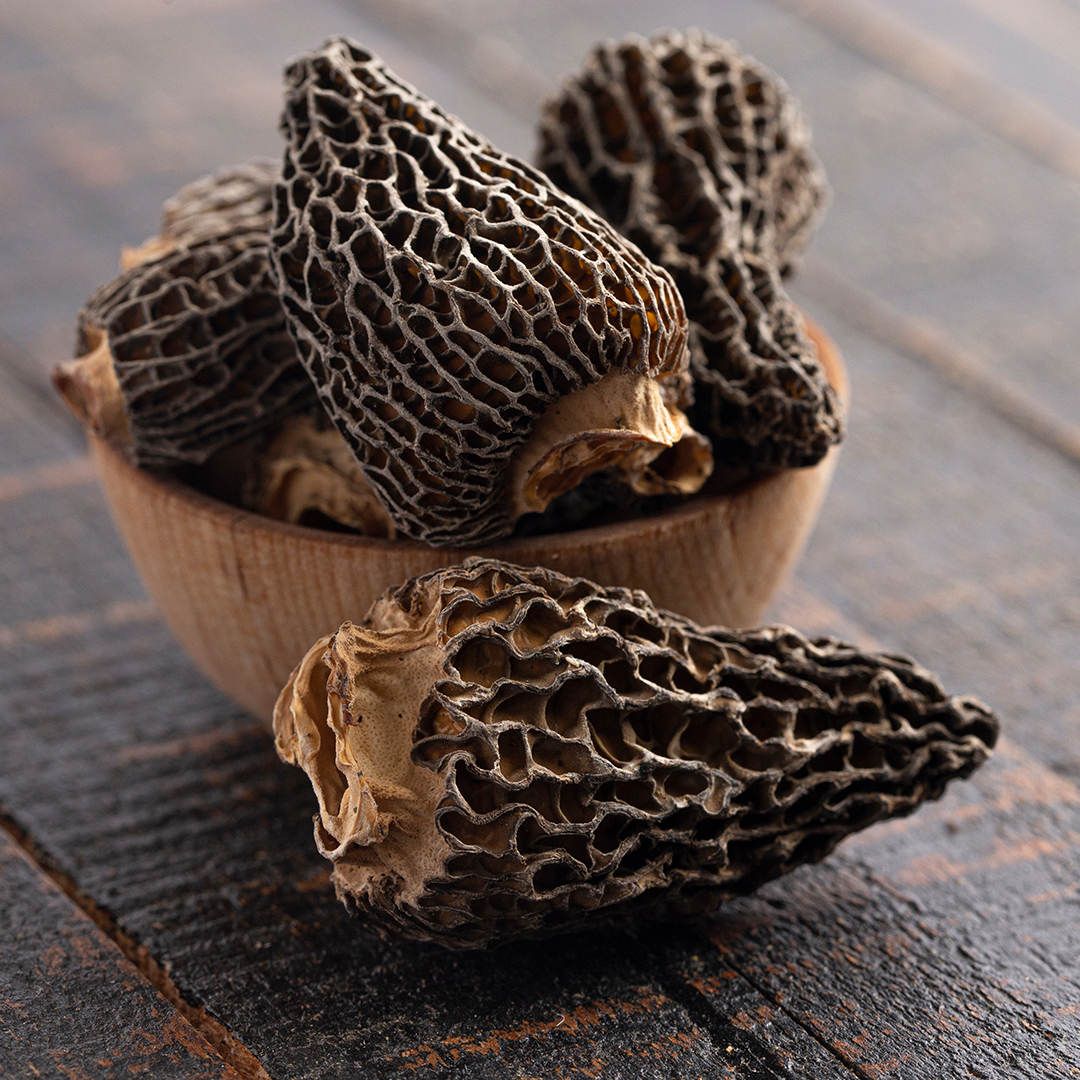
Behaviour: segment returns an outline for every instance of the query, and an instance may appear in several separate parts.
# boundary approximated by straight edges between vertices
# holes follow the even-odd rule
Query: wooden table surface
[[[0,1077],[674,1077],[1080,1077],[1080,2],[1070,0],[125,0],[0,0],[0,976]],[[591,933],[465,955],[381,941],[338,907],[310,835],[313,797],[303,774],[278,762],[263,724],[222,699],[179,652],[142,589],[112,527],[78,430],[46,384],[50,365],[70,355],[76,311],[94,286],[114,276],[118,251],[155,231],[160,203],[182,183],[229,163],[280,153],[276,126],[283,61],[339,32],[359,38],[408,79],[508,151],[531,156],[537,106],[597,38],[695,24],[736,40],[788,80],[808,110],[836,197],[792,291],[843,348],[855,387],[850,433],[821,523],[774,616],[810,632],[831,632],[916,656],[957,692],[975,692],[1000,712],[1006,737],[989,766],[913,817],[860,833],[831,856],[730,905],[709,927]]]

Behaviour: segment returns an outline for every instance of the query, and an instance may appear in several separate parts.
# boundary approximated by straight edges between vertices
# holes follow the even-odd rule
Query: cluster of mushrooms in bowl
[[[385,930],[461,948],[636,916],[696,913],[828,852],[849,832],[916,807],[988,757],[998,722],[977,700],[947,696],[935,678],[912,662],[782,628],[732,629],[756,624],[808,535],[833,468],[847,404],[846,374],[833,344],[793,306],[783,287],[826,202],[826,184],[798,106],[780,80],[727,42],[693,30],[601,44],[542,112],[536,167],[497,150],[352,41],[335,38],[286,69],[283,163],[244,164],[187,186],[166,203],[159,235],[123,253],[120,277],[95,291],[79,317],[77,358],[56,370],[55,385],[86,424],[110,504],[137,566],[175,635],[207,675],[242,706],[273,719],[279,755],[308,772],[319,804],[314,835],[343,900]]]

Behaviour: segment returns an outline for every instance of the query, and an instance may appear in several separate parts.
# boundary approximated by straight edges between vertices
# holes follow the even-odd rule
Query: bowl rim
[[[816,465],[795,469],[779,468],[746,480],[721,493],[689,496],[686,502],[651,515],[566,531],[516,538],[510,537],[471,547],[432,545],[416,539],[372,537],[326,530],[270,518],[211,496],[173,474],[138,467],[113,445],[88,430],[94,453],[107,458],[112,471],[125,473],[130,482],[189,505],[194,510],[225,524],[282,536],[308,545],[317,543],[345,549],[374,552],[461,552],[463,558],[498,551],[500,556],[526,556],[533,551],[548,553],[553,545],[615,543],[640,534],[646,524],[659,531],[720,513],[755,489],[764,489],[792,474],[813,471],[835,457],[840,445],[835,443]],[[815,344],[828,381],[836,391],[845,414],[849,405],[851,383],[841,354],[828,333],[803,314],[805,328]]]
[[[662,526],[713,514],[753,488],[763,487],[795,470],[779,469],[755,477],[718,494],[690,496],[684,503],[650,515],[567,531],[498,540],[474,547],[437,546],[405,537],[392,539],[339,532],[273,519],[207,494],[181,478],[164,472],[136,467],[113,445],[90,432],[96,454],[108,457],[111,469],[127,474],[131,481],[190,505],[193,509],[222,522],[277,534],[310,543],[316,542],[348,549],[408,552],[460,551],[479,554],[493,549],[521,551],[550,548],[556,540],[600,543],[640,532],[643,523]]]

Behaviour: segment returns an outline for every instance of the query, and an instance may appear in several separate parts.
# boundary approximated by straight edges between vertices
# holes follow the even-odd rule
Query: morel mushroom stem
[[[393,720],[418,714],[445,659],[438,645],[433,618],[426,625],[374,632],[345,624],[341,654],[333,650],[336,636],[321,639],[294,673],[276,711],[276,742],[280,756],[306,769],[313,782],[320,804],[314,833],[319,851],[339,865],[345,858],[354,869],[366,868],[378,877],[392,871],[408,904],[418,903],[427,881],[439,871],[446,846],[439,835],[434,809],[444,785],[439,775],[412,761],[412,725]],[[350,737],[336,745],[333,732],[350,732]]]
[[[97,435],[124,450],[130,449],[132,437],[120,384],[115,371],[113,358],[106,333],[93,328],[86,333],[90,351],[77,359],[59,364],[53,371],[53,384],[75,416]]]
[[[693,430],[682,412],[666,402],[658,382],[645,376],[612,372],[597,381],[554,402],[537,420],[527,441],[516,451],[508,467],[508,495],[512,522],[525,513],[543,511],[552,500],[576,486],[590,474],[617,465],[631,488],[641,494],[695,493],[712,472],[712,455],[708,441]],[[682,453],[672,456],[663,476],[652,467],[665,451],[680,445]]]
[[[704,627],[654,608],[642,592],[599,586],[549,571],[474,559],[461,566],[417,578],[378,599],[361,627],[348,623],[313,646],[279,697],[274,720],[279,755],[307,771],[319,799],[315,842],[333,863],[337,891],[350,907],[405,935],[463,948],[638,914],[669,915],[703,910],[827,853],[845,836],[883,818],[906,814],[985,761],[997,737],[997,720],[979,701],[947,696],[933,676],[904,658],[865,653],[833,639],[807,639],[785,626],[740,632]]]
[[[396,533],[392,520],[379,501],[347,444],[319,407],[311,412],[287,417],[277,426],[265,448],[256,455],[252,474],[241,492],[241,501],[246,508],[274,519],[293,523],[321,525],[320,516],[369,536],[393,539]]]

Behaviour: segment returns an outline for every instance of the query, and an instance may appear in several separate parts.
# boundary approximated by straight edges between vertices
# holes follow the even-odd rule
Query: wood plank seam
[[[924,881],[909,875],[890,880],[874,870],[872,864],[860,855],[859,849],[873,842],[867,832],[849,838],[854,847],[846,846],[847,863],[859,869],[862,878],[875,886],[912,911],[918,920],[927,915],[929,911],[918,897],[904,890],[903,885],[931,884],[933,880]],[[1001,865],[1060,855],[1066,847],[1075,848],[1077,833],[1069,833],[1067,840],[1055,843],[1038,836],[1028,838],[1012,848],[1004,844],[994,855],[994,863],[1002,856]],[[1053,796],[1070,805],[1080,805],[1080,788],[1055,774],[1050,773],[1016,744],[1003,738],[996,751],[1022,765],[1029,763],[1046,779]],[[730,951],[724,951],[724,958],[729,967],[788,1019],[815,1038],[815,1031],[785,1004],[785,994],[773,991]],[[826,1042],[824,1036],[816,1036],[823,1046],[839,1056],[843,1065],[865,1080],[879,1080],[883,1074],[875,1064],[864,1068],[844,1055],[845,1042],[838,1040],[834,1043]],[[902,818],[878,824],[877,829],[916,828],[939,808],[925,808],[914,818]],[[1028,898],[1028,903],[1052,900],[1075,891],[1071,882],[1065,888]],[[945,878],[981,868],[979,863],[943,866],[950,871]],[[981,958],[961,943],[958,952],[969,961],[976,962]],[[1004,983],[993,983],[997,988],[1023,1004]],[[991,1075],[975,1071],[969,1063],[973,1075]],[[946,812],[953,817],[957,816],[955,809]],[[940,970],[947,974],[947,966]]]
[[[957,345],[944,330],[927,320],[907,315],[848,278],[829,262],[816,257],[807,258],[798,287],[813,299],[827,307],[842,319],[882,343],[927,366],[1023,432],[1059,453],[1074,465],[1080,464],[1080,426],[1064,419],[1009,380],[993,373],[978,355]]]
[[[720,1026],[720,1018],[709,1005],[705,993],[688,982],[681,983],[662,970],[658,973],[657,980],[663,992],[685,1010],[694,1024],[709,1034],[718,1047],[723,1046],[725,1041]],[[845,1060],[842,1055],[821,1036],[782,1007],[768,992],[758,985],[733,963],[732,968],[762,999],[771,1003],[777,1008],[840,1066],[862,1080],[872,1080],[855,1065]]]
[[[983,128],[1016,145],[1069,178],[1080,180],[1080,131],[1022,93],[1001,86],[947,43],[867,0],[773,0],[844,45],[875,60],[894,73],[918,85]]]
[[[97,474],[92,459],[86,454],[77,458],[65,458],[10,472],[0,475],[0,502],[13,500],[42,491],[51,491],[86,484],[97,483]]]
[[[63,1076],[73,1080],[89,1080],[88,1071],[102,1080],[146,1072],[203,1080],[240,1080],[238,1074],[159,993],[78,905],[74,904],[6,830],[0,828],[0,920],[3,924],[4,961],[0,968],[0,1076]]]
[[[79,888],[72,878],[60,871],[19,825],[0,809],[0,826],[25,853],[37,869],[51,881],[114,943],[121,952],[165,999],[219,1055],[240,1080],[271,1080],[268,1072],[251,1051],[227,1027],[201,1007],[194,1006],[185,1000],[166,971],[145,947],[120,928],[112,916]]]
[[[880,1080],[880,1070],[869,1071],[845,1057],[842,1051],[843,1043],[836,1045],[817,1033],[812,1026],[790,1007],[786,1006],[782,995],[770,993],[769,988],[731,954],[724,957],[732,969],[791,1022],[798,1026],[864,1080]],[[857,865],[861,866],[866,879],[921,917],[927,913],[926,907],[918,897],[902,888],[904,883],[917,884],[910,875],[897,881],[889,879],[874,871],[871,865],[860,858],[858,848],[874,841],[867,832],[849,838],[852,844],[847,845],[848,856]],[[800,581],[795,589],[789,586],[786,594],[781,595],[777,613],[783,616],[785,603],[808,607],[827,624],[832,618],[847,625],[851,621]],[[1003,847],[995,856],[1010,863],[1023,857],[1044,856],[1060,853],[1061,847],[1041,839],[1028,840],[1016,852]],[[1055,773],[1045,772],[1046,789],[1053,792],[1053,798],[1069,804],[1080,805],[1080,787]],[[940,806],[924,806],[920,814],[912,818],[903,818],[880,824],[878,828],[895,829],[916,828],[936,812],[941,813]],[[1003,736],[996,752],[1022,763],[1030,762],[1041,772],[1046,768],[1030,757],[1022,747]],[[961,873],[969,868],[966,864],[947,867]],[[827,295],[843,295],[842,289],[835,292],[831,283]],[[866,294],[874,304],[884,304],[874,296]],[[894,311],[893,318],[905,318]],[[827,625],[823,631],[832,632]]]
[[[1069,5],[1070,0],[1028,0],[1023,4],[1018,4],[1013,0],[960,0],[965,6],[977,12],[989,21],[1069,64],[1074,64],[1080,52],[1080,12]]]
[[[134,623],[158,621],[161,617],[155,603],[148,601],[122,601],[111,604],[103,609],[72,613],[64,613],[40,619],[31,620],[12,626],[0,626],[0,648],[12,649],[24,641],[41,642],[82,635],[97,629],[110,628]]]
[[[841,1064],[844,1068],[848,1069],[862,1080],[880,1080],[880,1073],[869,1073],[857,1063],[846,1059],[840,1051],[795,1011],[785,1006],[781,996],[771,993],[768,987],[756,979],[729,956],[726,961],[739,976],[743,979],[765,1000],[769,1002],[792,1023],[803,1031]]]

